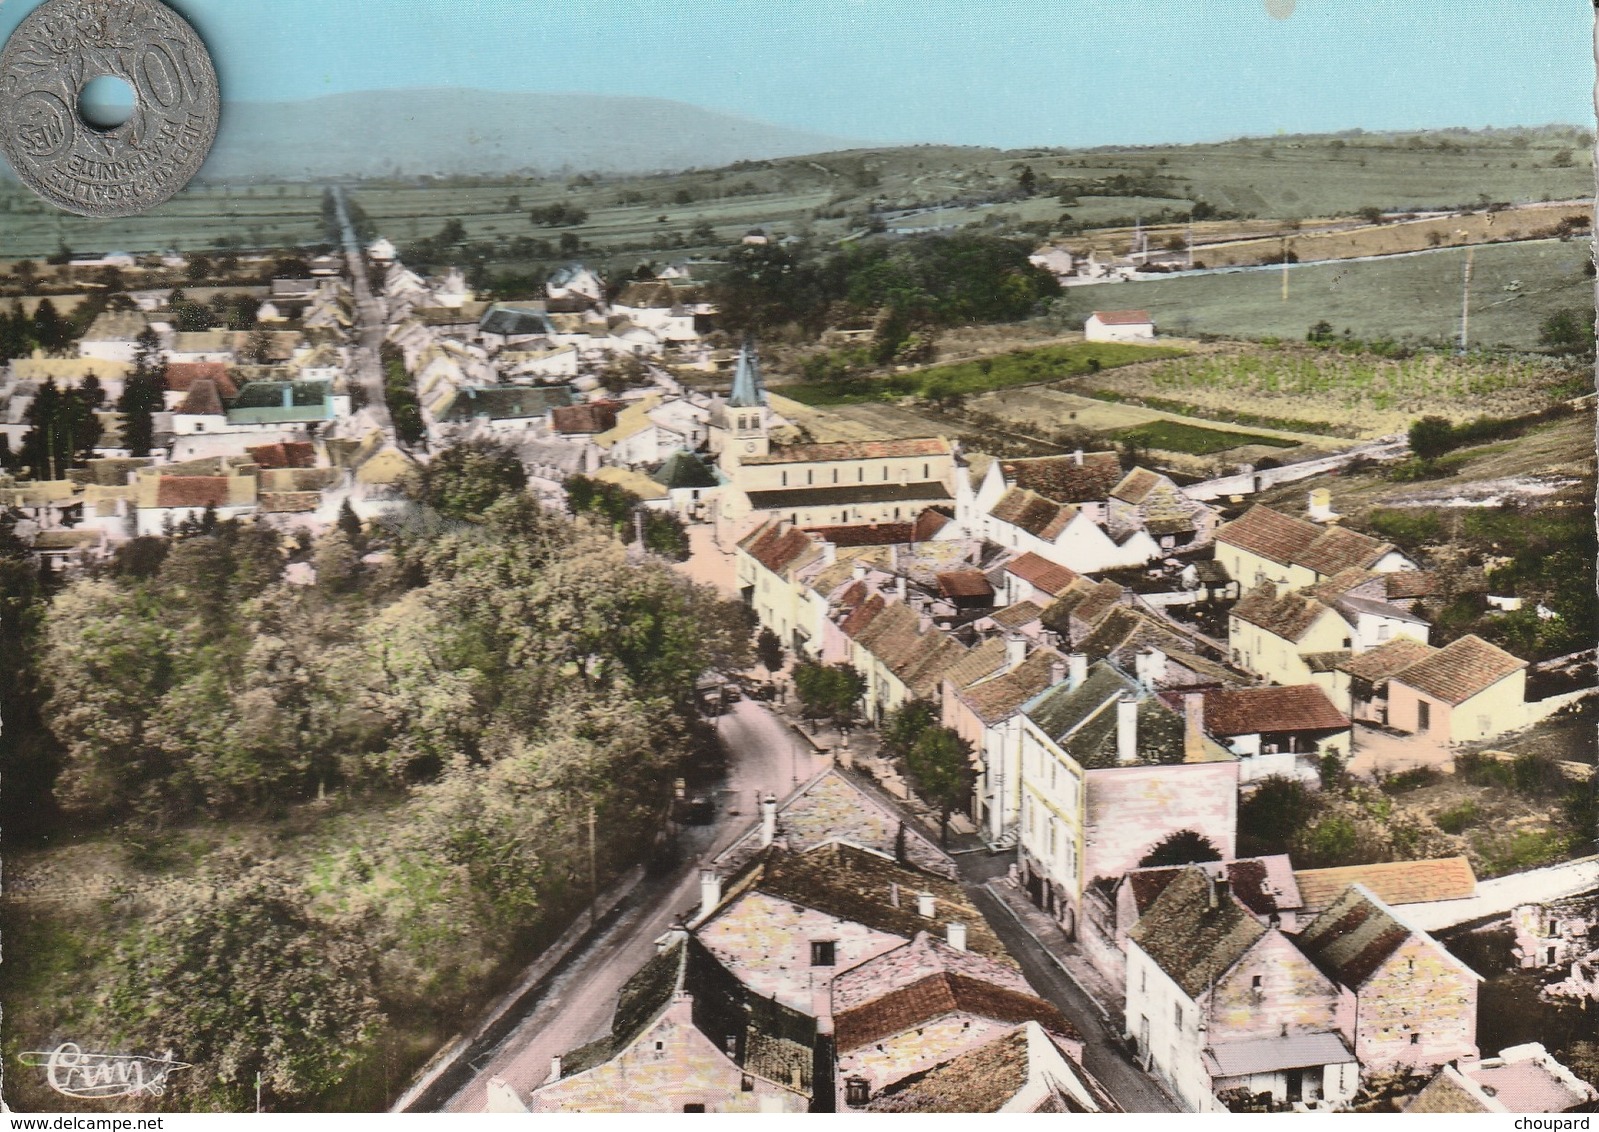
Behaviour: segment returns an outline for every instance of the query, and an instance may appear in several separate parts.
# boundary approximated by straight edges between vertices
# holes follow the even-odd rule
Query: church
[[[950,442],[942,437],[909,439],[790,444],[774,444],[772,432],[783,424],[770,407],[754,348],[746,344],[739,356],[730,398],[711,415],[711,444],[729,484],[722,490],[717,516],[719,538],[734,541],[759,524],[775,517],[801,527],[903,522],[914,520],[927,506],[952,506],[956,453]]]

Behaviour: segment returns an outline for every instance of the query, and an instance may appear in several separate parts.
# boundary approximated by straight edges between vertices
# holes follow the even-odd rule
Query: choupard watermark
[[[19,1056],[22,1064],[44,1068],[47,1083],[55,1091],[65,1096],[78,1099],[107,1099],[144,1096],[160,1097],[165,1093],[170,1075],[192,1066],[174,1059],[171,1050],[159,1057],[88,1052],[75,1043],[64,1042],[51,1050],[22,1052]]]

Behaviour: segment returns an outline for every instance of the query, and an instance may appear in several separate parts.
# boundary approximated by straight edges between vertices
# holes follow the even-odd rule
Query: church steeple
[[[738,358],[732,390],[726,409],[732,434],[730,453],[734,458],[769,455],[770,446],[767,396],[760,375],[758,360],[752,340],[746,339]]]
[[[760,373],[758,358],[751,340],[747,338],[742,346],[738,359],[728,407],[736,409],[765,408],[766,396]]]

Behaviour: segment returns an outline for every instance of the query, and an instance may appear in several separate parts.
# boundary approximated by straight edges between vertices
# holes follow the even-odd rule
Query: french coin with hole
[[[179,192],[198,171],[215,138],[220,114],[219,86],[209,53],[189,23],[158,0],[47,0],[21,21],[0,53],[0,146],[22,183],[58,208],[83,216],[120,217],[146,212]],[[125,122],[105,129],[89,123],[79,105],[84,88],[105,75],[124,81],[133,92],[135,104]]]

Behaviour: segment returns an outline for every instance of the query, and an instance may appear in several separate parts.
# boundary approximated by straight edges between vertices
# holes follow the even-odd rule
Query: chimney
[[[897,882],[891,882],[890,888],[889,901],[892,908],[900,908],[900,890]]]
[[[560,1055],[551,1056],[549,1076],[546,1083],[557,1081],[560,1079],[562,1072],[562,1059]]]
[[[1068,668],[1068,690],[1074,690],[1082,685],[1087,675],[1088,659],[1085,653],[1072,653],[1067,656]]]
[[[822,543],[822,560],[824,567],[831,567],[836,564],[837,556],[837,545],[829,540]]]
[[[1188,692],[1184,697],[1185,732],[1184,737],[1184,761],[1196,761],[1201,757],[1204,747],[1204,695],[1198,692]]]
[[[763,848],[772,844],[775,838],[777,822],[777,800],[773,794],[767,794],[761,801],[761,828],[760,843]]]
[[[917,907],[918,915],[924,918],[930,919],[934,918],[936,910],[936,902],[933,894],[924,891],[917,894]]]
[[[853,566],[852,573],[854,581],[864,581],[867,576],[868,570],[867,564],[862,561],[856,561]]]
[[[1228,878],[1224,867],[1223,870],[1214,876],[1210,888],[1210,907],[1214,909],[1220,907],[1228,897],[1230,889]]]
[[[1139,702],[1134,695],[1123,695],[1117,701],[1117,742],[1118,762],[1122,765],[1129,765],[1138,762],[1137,717]]]
[[[1050,686],[1054,687],[1066,681],[1067,665],[1063,659],[1056,659],[1051,662],[1049,677]]]
[[[1073,459],[1075,466],[1079,467],[1083,466],[1084,460],[1084,453],[1082,449],[1078,447],[1073,454]]]
[[[1019,666],[1025,661],[1027,653],[1027,642],[1025,637],[1016,631],[1007,634],[1005,639],[1006,653],[1006,664],[1007,670],[1013,670]]]
[[[960,922],[950,922],[947,926],[947,943],[957,951],[967,951],[967,928],[965,924]]]
[[[1146,688],[1153,689],[1157,682],[1164,678],[1167,658],[1161,650],[1151,647],[1139,651],[1135,658],[1135,670],[1138,682]]]
[[[924,635],[931,631],[934,626],[934,618],[929,614],[924,612],[920,615],[918,625],[918,634]]]
[[[700,885],[701,897],[700,918],[705,918],[712,915],[721,902],[721,881],[714,869],[702,869],[700,873]]]
[[[898,575],[895,579],[895,589],[896,595],[901,602],[907,601],[908,597],[908,585],[907,578],[903,575]]]

